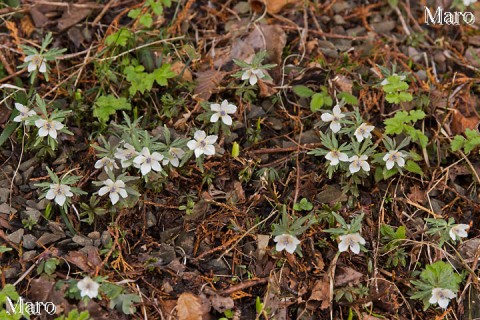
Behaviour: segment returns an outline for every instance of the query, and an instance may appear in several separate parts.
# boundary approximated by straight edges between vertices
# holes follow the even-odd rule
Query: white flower
[[[367,172],[370,171],[370,166],[366,160],[368,159],[368,156],[364,155],[359,156],[355,155],[348,160],[351,162],[349,166],[349,169],[351,173],[355,173],[360,171],[360,169],[362,169]]]
[[[45,197],[49,200],[55,199],[55,202],[62,207],[66,200],[66,197],[71,197],[74,195],[73,194],[70,190],[70,186],[62,184],[52,184],[51,183],[50,188]]]
[[[383,158],[383,159],[386,163],[386,168],[389,170],[393,168],[395,164],[395,163],[400,167],[404,167],[405,165],[405,158],[404,160],[405,155],[401,152],[396,150],[390,150]]]
[[[336,105],[333,109],[333,113],[327,113],[329,112],[324,113],[321,115],[321,119],[325,122],[330,122],[330,129],[335,133],[336,133],[341,129],[341,125],[340,120],[341,119],[346,116],[341,111],[340,106]]]
[[[87,296],[92,299],[97,297],[98,295],[98,290],[100,286],[100,285],[89,277],[87,276],[82,280],[77,283],[77,287],[80,291],[80,294],[82,298],[86,296]]]
[[[150,153],[149,149],[146,147],[144,147],[141,152],[140,155],[136,156],[134,160],[132,161],[139,167],[140,167],[142,175],[146,175],[147,174],[152,170],[157,171],[157,172],[162,170],[161,166],[159,162],[164,158],[160,153],[156,152]]]
[[[97,163],[95,163],[94,167],[97,169],[104,168],[106,172],[107,171],[112,171],[114,168],[117,169],[119,168],[114,159],[112,159],[108,157],[105,157],[95,162]]]
[[[228,114],[233,114],[236,112],[237,108],[234,104],[229,104],[227,100],[225,100],[220,104],[211,104],[211,110],[215,112],[210,118],[210,122],[214,123],[216,122],[221,118],[224,124],[229,125],[233,124],[232,123],[232,119],[230,115]]]
[[[127,168],[133,163],[129,160],[131,160],[137,156],[138,156],[138,153],[133,146],[127,143],[124,144],[125,149],[123,149],[117,148],[117,152],[113,155],[118,159],[121,160],[121,164],[122,168]]]
[[[26,57],[24,61],[29,62],[28,67],[28,72],[31,72],[38,69],[41,73],[45,73],[47,71],[47,67],[43,56],[39,54],[34,54]]]
[[[15,103],[15,108],[21,113],[12,120],[15,122],[20,122],[25,121],[26,125],[27,124],[29,123],[26,121],[27,118],[36,114],[37,113],[33,110],[31,110],[25,106],[19,103]]]
[[[476,2],[478,0],[463,0],[464,5],[467,6],[468,6]]]
[[[325,158],[330,161],[330,165],[333,166],[337,165],[340,162],[338,161],[348,162],[349,160],[349,159],[348,155],[344,153],[337,150],[332,150],[326,154]]]
[[[467,231],[470,227],[469,225],[465,224],[457,224],[452,226],[449,232],[449,234],[453,241],[456,241],[457,239],[464,238],[468,237],[468,233]]]
[[[162,164],[165,166],[169,163],[174,167],[178,167],[180,163],[180,159],[182,159],[185,153],[185,151],[183,149],[175,147],[170,147],[168,154],[168,157],[163,160]]]
[[[124,181],[120,180],[116,180],[114,183],[111,179],[108,179],[104,181],[103,182],[105,186],[101,188],[100,189],[98,193],[101,196],[106,195],[104,194],[109,193],[109,196],[113,206],[114,205],[119,201],[119,195],[123,198],[127,198],[128,195],[125,189],[125,185]]]
[[[57,130],[63,129],[64,125],[58,121],[53,120],[49,120],[39,119],[35,121],[35,125],[39,128],[38,134],[40,137],[44,137],[48,135],[54,139],[58,138],[57,137]]]
[[[354,134],[359,142],[361,142],[365,139],[371,138],[372,137],[371,132],[375,127],[370,125],[365,124],[367,123],[363,123],[355,130]]]
[[[366,243],[364,238],[357,232],[352,234],[340,235],[339,237],[341,241],[338,245],[339,250],[340,252],[344,252],[348,250],[348,247],[354,254],[359,254],[360,250],[360,244],[364,245]]]
[[[383,86],[384,86],[391,83],[389,81],[388,82],[388,77],[384,79],[380,84]],[[390,76],[398,76],[401,81],[405,80],[406,78],[406,76],[402,75],[400,76],[395,73],[394,73]],[[469,0],[465,0],[467,1]],[[475,1],[477,0],[473,0]]]
[[[432,296],[429,301],[430,304],[435,304],[437,303],[441,308],[446,309],[450,301],[450,299],[456,298],[456,294],[452,291],[448,289],[439,288],[435,288],[433,289],[432,290]]]
[[[215,143],[218,137],[217,135],[211,135],[207,136],[204,130],[197,130],[194,135],[194,139],[189,141],[186,146],[191,150],[194,150],[195,155],[197,158],[204,154],[208,156],[215,154],[215,148],[213,144]]]
[[[276,251],[280,252],[285,249],[288,253],[293,254],[295,251],[298,244],[300,244],[300,240],[298,240],[295,236],[288,234],[283,234],[275,237],[274,240],[277,244],[276,245]]]
[[[241,78],[241,80],[249,80],[250,85],[255,85],[258,81],[258,79],[261,79],[265,77],[263,70],[254,68],[250,68],[250,69],[245,70]]]

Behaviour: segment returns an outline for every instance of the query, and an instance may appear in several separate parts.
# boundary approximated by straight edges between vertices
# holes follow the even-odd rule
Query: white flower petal
[[[66,200],[66,196],[62,194],[57,194],[55,198],[55,202],[61,206],[63,206],[63,204],[64,204]]]
[[[223,123],[229,126],[232,125],[233,122],[231,117],[228,114],[222,117],[222,119]]]
[[[27,69],[29,73],[30,73],[36,70],[37,68],[37,66],[32,62],[31,61],[28,65]]]
[[[194,133],[194,139],[198,141],[204,140],[206,137],[206,132],[202,130],[199,130]]]
[[[106,186],[105,186],[101,188],[100,189],[98,192],[99,195],[102,196],[106,194],[110,191],[110,187]]]
[[[206,143],[211,145],[215,143],[217,141],[218,137],[217,135],[210,135],[206,137],[205,140]]]
[[[191,141],[188,141],[187,146],[190,150],[195,150],[197,146],[197,141],[193,140],[189,140]]]
[[[221,110],[220,105],[221,104],[212,104],[210,105],[211,111],[218,112]]]
[[[332,121],[330,125],[330,129],[335,133],[339,132],[341,128],[341,124],[339,123],[340,122]]]
[[[46,60],[43,60],[40,66],[39,70],[41,73],[45,73],[47,71],[47,67],[45,61]]]
[[[49,130],[47,128],[43,127],[41,127],[38,132],[38,134],[40,137],[44,137],[48,135],[49,134]]]
[[[219,113],[215,113],[211,115],[210,121],[211,123],[215,123],[219,120],[220,116],[220,114]]]
[[[151,165],[145,162],[142,165],[141,163],[141,167],[140,167],[142,175],[144,176],[148,174],[151,170]]]
[[[205,146],[204,150],[204,154],[207,155],[215,155],[215,147],[212,145],[209,145]]]
[[[328,113],[323,113],[321,116],[322,121],[327,122],[333,121],[334,117],[332,114]]]
[[[119,200],[119,196],[117,192],[111,192],[109,195],[112,205],[115,205]]]

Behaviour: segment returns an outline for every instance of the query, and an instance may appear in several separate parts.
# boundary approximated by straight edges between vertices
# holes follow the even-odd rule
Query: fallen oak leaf
[[[210,305],[201,300],[199,297],[191,293],[182,293],[179,297],[177,301],[177,320],[202,320],[204,315],[208,313],[210,309]]]

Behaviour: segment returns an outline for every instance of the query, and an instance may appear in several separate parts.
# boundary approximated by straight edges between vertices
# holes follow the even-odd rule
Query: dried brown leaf
[[[452,114],[451,130],[453,135],[461,134],[465,132],[467,128],[472,130],[477,129],[480,119],[475,115],[468,117],[464,116],[460,111],[456,110],[454,110]]]
[[[426,198],[425,190],[420,189],[418,185],[416,185],[412,187],[409,194],[408,195],[408,199],[412,201],[420,204],[424,202]]]
[[[313,310],[317,309],[320,305],[321,310],[327,309],[330,305],[330,283],[328,277],[324,276],[321,280],[317,280],[312,290],[312,294],[307,301],[306,306],[308,310]]]
[[[203,316],[208,313],[204,304],[199,297],[191,293],[182,293],[179,297],[177,301],[177,316],[178,320],[202,320]],[[208,309],[210,308],[208,305]]]
[[[201,71],[196,74],[197,78],[197,86],[194,92],[194,98],[198,101],[207,101],[210,97],[215,89],[219,86],[226,74],[225,72],[214,70],[208,70],[206,71]]]
[[[211,297],[210,298],[211,303],[213,308],[217,311],[221,313],[225,312],[226,310],[230,310],[234,308],[235,305],[233,299],[230,297],[224,297],[217,294]]]
[[[359,272],[352,268],[344,266],[339,266],[341,267],[337,267],[337,270],[335,276],[334,283],[335,287],[339,287],[350,283],[354,283],[360,280],[363,276],[363,274]]]
[[[262,13],[265,9],[266,6],[266,8],[268,13],[273,14],[275,14],[281,11],[284,7],[288,5],[300,3],[302,1],[298,0],[251,0],[250,4],[253,10],[258,13]]]
[[[80,22],[86,18],[91,12],[91,9],[85,8],[67,8],[69,9],[65,10],[61,18],[57,21],[57,26],[60,31],[63,31]]]

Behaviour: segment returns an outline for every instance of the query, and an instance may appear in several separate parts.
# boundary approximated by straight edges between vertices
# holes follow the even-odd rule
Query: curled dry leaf
[[[206,70],[208,71],[203,71],[196,73],[197,79],[197,86],[194,91],[195,93],[194,98],[198,101],[207,101],[210,97],[215,89],[219,86],[226,74],[227,73],[215,70]]]
[[[191,293],[182,293],[179,297],[177,301],[177,320],[202,320],[204,315],[208,313],[210,309],[210,305],[209,305],[203,301],[197,296]]]
[[[334,283],[335,287],[339,287],[350,283],[355,283],[359,281],[363,276],[363,274],[359,272],[352,268],[344,266],[339,266],[341,267],[337,267],[337,271],[335,275]]]
[[[324,276],[321,280],[317,280],[312,290],[312,294],[307,301],[306,305],[307,309],[311,310],[315,310],[320,306],[321,310],[327,309],[330,305],[330,283],[328,277]]]
[[[230,310],[234,308],[234,302],[232,298],[230,297],[223,297],[217,294],[211,297],[210,298],[211,303],[213,308],[220,313],[222,313],[226,311],[226,310]]]
[[[480,119],[475,115],[468,117],[464,116],[461,112],[457,110],[453,110],[452,116],[451,129],[451,130],[454,135],[461,134],[465,132],[467,128],[473,130],[477,129]]]
[[[299,0],[251,0],[250,3],[251,8],[256,12],[259,13],[265,12],[264,11],[266,7],[267,12],[271,14],[275,14],[281,11],[285,6],[289,5],[293,5],[302,2]]]

